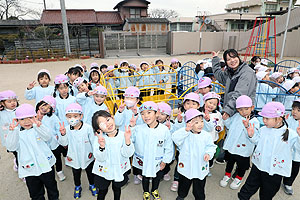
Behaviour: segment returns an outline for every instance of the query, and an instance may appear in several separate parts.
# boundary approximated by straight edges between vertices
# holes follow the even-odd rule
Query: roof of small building
[[[165,18],[128,18],[125,20],[129,23],[169,23],[169,20]]]
[[[122,20],[119,12],[113,11],[96,11],[96,16],[98,24],[123,24],[123,20]]]
[[[36,26],[40,24],[40,20],[0,20],[0,26]]]

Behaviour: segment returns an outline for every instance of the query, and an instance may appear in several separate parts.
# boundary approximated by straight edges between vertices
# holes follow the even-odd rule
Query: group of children
[[[14,168],[27,185],[31,199],[44,199],[45,187],[50,200],[55,200],[60,197],[55,178],[55,170],[59,180],[63,181],[66,177],[62,170],[62,155],[65,159],[64,164],[72,168],[74,184],[74,198],[79,200],[83,189],[81,185],[81,171],[86,170],[90,193],[99,200],[104,200],[111,183],[115,200],[121,198],[121,188],[128,183],[131,170],[134,176],[134,184],[141,184],[143,189],[143,200],[150,200],[151,196],[156,200],[162,199],[158,190],[161,179],[170,180],[170,165],[175,162],[174,178],[170,190],[178,192],[177,200],[183,200],[187,195],[192,184],[195,199],[205,199],[206,178],[212,175],[210,171],[217,156],[218,141],[224,137],[220,135],[226,127],[227,132],[224,144],[226,166],[223,179],[221,176],[220,187],[226,187],[230,182],[230,188],[235,190],[240,188],[244,175],[250,167],[250,157],[252,157],[252,165],[250,173],[238,195],[241,200],[248,199],[259,190],[260,199],[272,199],[279,190],[282,180],[286,193],[293,194],[292,185],[299,171],[300,155],[300,100],[293,101],[291,115],[285,115],[285,108],[281,102],[268,102],[258,114],[263,118],[263,127],[254,114],[254,103],[249,96],[242,95],[236,101],[236,113],[226,120],[222,119],[221,97],[212,90],[212,79],[205,76],[199,79],[197,92],[187,93],[178,109],[177,117],[173,119],[173,110],[167,102],[155,103],[151,101],[142,102],[141,98],[151,94],[147,89],[134,87],[140,79],[132,80],[130,67],[137,68],[122,60],[118,70],[113,70],[116,66],[109,67],[92,63],[91,69],[88,73],[85,66],[77,65],[71,68],[64,74],[57,75],[54,80],[55,86],[50,86],[51,77],[49,71],[44,69],[38,72],[37,79],[39,86],[35,86],[35,81],[28,85],[25,92],[26,99],[35,99],[35,107],[29,104],[19,105],[16,94],[10,90],[0,92],[1,112],[0,110],[1,137],[2,145],[15,155],[15,163]],[[109,76],[121,85],[118,94],[121,102],[116,113],[112,115],[105,103],[108,92],[99,82],[101,76]],[[153,81],[163,83],[168,81],[166,76],[154,77]],[[181,63],[176,59],[172,59],[173,69]],[[148,63],[141,62],[141,70],[147,70]],[[158,68],[162,73],[162,60],[157,60]],[[171,73],[171,83],[177,80]],[[116,73],[129,79],[117,78]],[[176,94],[176,86],[174,82],[172,89]],[[236,163],[235,173],[232,172]]]

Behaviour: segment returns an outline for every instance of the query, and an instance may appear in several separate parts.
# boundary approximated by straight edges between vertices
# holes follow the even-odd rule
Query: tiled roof
[[[128,18],[125,20],[129,23],[169,23],[169,20],[165,18]]]
[[[39,25],[40,21],[38,20],[0,20],[0,26],[35,26]]]
[[[122,20],[120,15],[119,12],[111,11],[96,11],[96,16],[98,24],[123,24],[123,20]]]

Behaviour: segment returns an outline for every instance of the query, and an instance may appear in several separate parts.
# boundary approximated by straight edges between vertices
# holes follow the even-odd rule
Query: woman
[[[236,113],[235,104],[237,98],[242,95],[246,95],[250,97],[254,103],[256,92],[257,80],[254,72],[246,63],[241,61],[236,50],[232,49],[229,49],[224,52],[223,56],[224,62],[225,60],[226,67],[225,71],[222,71],[220,62],[220,58],[218,56],[218,52],[213,52],[213,57],[212,61],[213,67],[213,72],[217,80],[226,87],[224,96],[223,115],[222,117],[224,121],[231,116]]]

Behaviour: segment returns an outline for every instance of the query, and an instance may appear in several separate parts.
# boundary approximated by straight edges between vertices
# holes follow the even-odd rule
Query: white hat
[[[268,73],[269,72],[261,71],[257,73],[256,72],[256,76],[258,80],[262,80]]]
[[[297,83],[299,83],[300,81],[300,77],[298,75],[296,78],[295,76],[292,80]]]
[[[280,72],[274,72],[270,77],[274,79],[276,79],[280,77],[281,75],[282,77],[282,73]]]
[[[207,62],[203,60],[202,60],[198,60],[196,64],[198,65],[199,64]]]
[[[258,72],[265,71],[263,72],[267,72],[268,69],[269,71],[269,68],[264,66],[261,66],[258,70]]]
[[[260,64],[256,64],[254,68],[254,70],[259,70],[259,68],[264,67]]]
[[[291,74],[297,72],[299,73],[299,70],[296,68],[290,68],[289,70],[288,68],[287,74]]]
[[[297,83],[292,80],[288,80],[282,85],[283,87],[284,88],[288,91]]]
[[[268,65],[269,61],[265,59],[261,59],[261,64],[266,65]]]
[[[206,62],[203,67],[205,69],[210,68],[208,67],[212,67],[212,63],[210,62]]]

